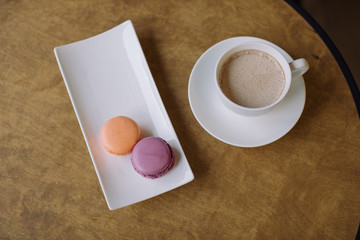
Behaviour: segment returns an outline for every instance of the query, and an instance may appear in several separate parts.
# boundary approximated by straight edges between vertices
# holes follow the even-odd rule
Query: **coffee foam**
[[[238,104],[245,107],[254,108],[263,107],[271,104],[279,98],[284,88],[285,82],[284,72],[280,65],[273,57],[266,53],[256,50],[245,50],[236,53],[229,57],[220,70],[220,85],[224,93],[229,99]]]

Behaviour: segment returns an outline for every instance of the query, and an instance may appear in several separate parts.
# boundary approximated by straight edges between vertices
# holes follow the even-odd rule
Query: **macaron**
[[[144,177],[152,179],[158,178],[164,175],[174,166],[175,156],[173,151],[169,144],[166,141],[159,137],[148,137],[140,140],[135,146],[131,154],[131,162],[136,172],[137,172]]]
[[[117,155],[125,155],[130,154],[135,145],[141,138],[141,132],[139,127],[135,121],[128,117],[122,116],[117,116],[107,121],[103,126],[101,130],[101,141],[105,149],[110,153]]]

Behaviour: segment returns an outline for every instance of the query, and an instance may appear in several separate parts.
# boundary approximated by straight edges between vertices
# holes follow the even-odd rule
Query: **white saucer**
[[[270,42],[258,38],[250,37],[235,37],[223,41],[216,44],[207,50],[197,61],[191,73],[189,81],[188,94],[190,104],[193,114],[202,127],[210,134],[214,137],[228,144],[241,147],[257,147],[271,143],[282,137],[293,128],[300,117],[304,108],[306,95],[304,79],[302,77],[294,80],[293,81],[286,97],[272,110],[260,116],[252,117],[248,117],[242,116],[231,111],[222,104],[216,95],[213,79],[217,59],[228,49],[233,47],[241,42],[248,41],[256,41],[265,43],[277,49],[284,55],[288,62],[294,60],[285,51]]]

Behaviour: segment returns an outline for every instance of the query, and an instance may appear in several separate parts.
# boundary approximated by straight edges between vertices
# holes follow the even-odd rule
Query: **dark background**
[[[328,35],[341,53],[351,72],[357,84],[358,88],[360,87],[360,0],[299,0],[295,1],[312,16]]]

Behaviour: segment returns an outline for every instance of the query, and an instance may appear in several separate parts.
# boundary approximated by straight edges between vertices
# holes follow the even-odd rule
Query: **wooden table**
[[[0,1],[0,193],[0,239],[354,239],[360,219],[360,124],[355,105],[346,81],[333,56],[317,34],[303,18],[285,2],[273,0],[233,1],[103,1],[91,0],[69,1]],[[195,176],[195,181],[160,196],[114,211],[108,209],[53,52],[54,47],[90,37],[114,27],[128,19],[132,20],[162,98]],[[266,39],[282,47],[294,58],[304,57],[310,62],[310,69],[305,78],[307,95],[304,112],[297,124],[289,133],[274,143],[259,148],[241,148],[228,145],[210,136],[196,120],[190,109],[187,93],[189,75],[195,63],[204,51],[217,42],[236,36],[254,36]]]

